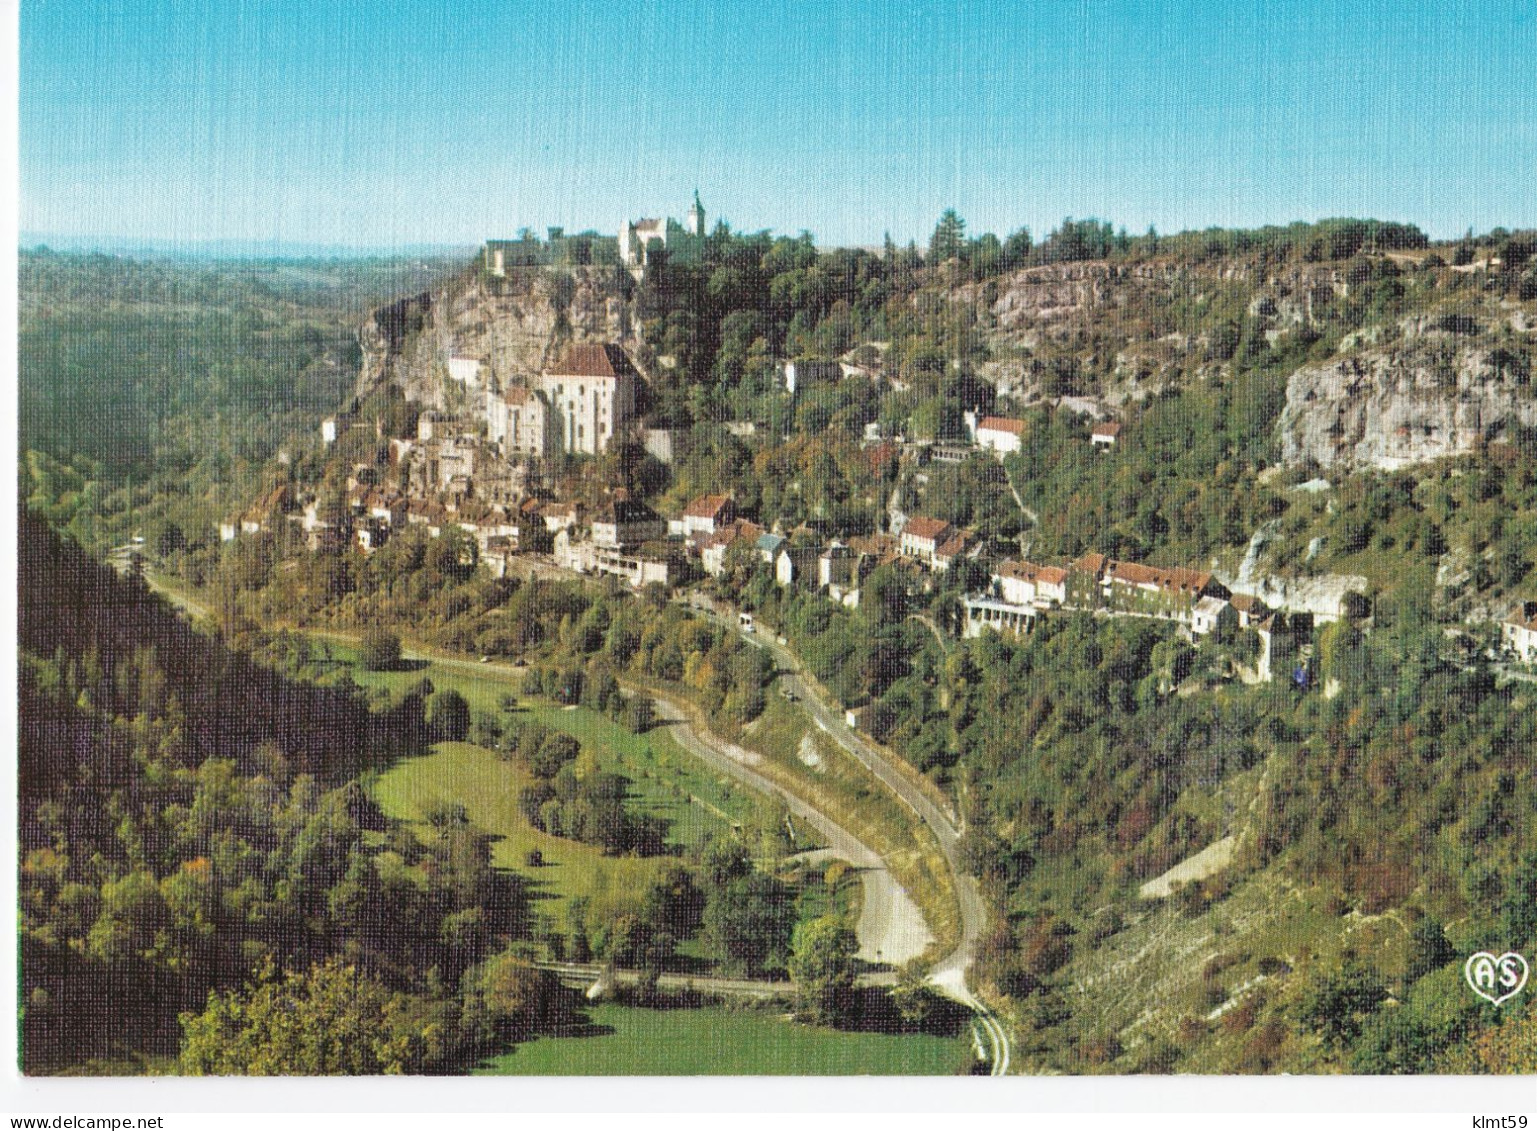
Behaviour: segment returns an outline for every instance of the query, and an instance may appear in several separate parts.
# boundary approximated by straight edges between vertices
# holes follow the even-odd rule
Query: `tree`
[[[692,937],[702,927],[706,900],[704,892],[696,885],[693,875],[686,869],[676,866],[668,869],[648,890],[640,917],[656,932],[669,934],[675,941]]]
[[[655,701],[649,696],[638,693],[627,698],[622,718],[625,726],[634,733],[641,734],[649,730],[655,723]]]
[[[372,629],[365,633],[360,644],[360,666],[367,671],[391,671],[399,667],[402,656],[401,638],[383,629]]]
[[[905,1025],[916,1031],[923,1031],[940,1011],[943,1001],[927,980],[926,973],[919,960],[914,959],[899,967],[897,983],[890,990],[891,999]]]
[[[185,549],[188,544],[184,532],[178,524],[171,522],[166,525],[157,537],[155,545],[157,556],[163,559],[174,553]]]
[[[1327,1043],[1337,1046],[1347,1045],[1359,1037],[1366,1019],[1378,1009],[1388,994],[1382,979],[1370,971],[1359,969],[1347,969],[1331,976],[1324,977],[1305,992],[1299,1010],[1299,1017],[1306,1029],[1319,1032]]]
[[[472,971],[467,978],[467,1000],[478,1004],[491,1036],[501,1040],[524,1040],[536,1031],[565,1019],[569,1014],[568,1001],[575,996],[562,988],[554,972],[538,970],[527,960],[509,952],[494,956]]]
[[[1488,1030],[1478,1041],[1478,1052],[1482,1063],[1487,1070],[1494,1073],[1525,1074],[1537,1073],[1537,1014],[1529,1010],[1525,1017],[1508,1017],[1500,1027]]]
[[[427,718],[430,733],[434,741],[463,741],[467,736],[471,721],[471,713],[468,703],[459,692],[450,688],[436,692],[432,698]]]
[[[799,924],[795,929],[788,965],[789,976],[795,982],[802,1009],[813,1021],[823,1025],[834,1021],[846,1011],[854,983],[854,957],[858,949],[858,942],[854,933],[833,916],[824,916]]]
[[[758,975],[783,964],[794,923],[793,895],[785,884],[771,876],[756,872],[729,882],[711,892],[704,916],[705,935],[711,949],[729,971]]]
[[[960,258],[965,248],[965,223],[954,209],[947,209],[942,215],[936,226],[929,245],[928,262],[932,264],[939,264],[953,258]]]
[[[440,536],[432,541],[427,553],[426,562],[428,569],[449,580],[464,581],[474,575],[478,562],[478,544],[473,536],[459,526],[451,526],[443,530]]]
[[[1434,919],[1427,917],[1420,920],[1410,932],[1409,947],[1409,959],[1405,981],[1414,982],[1449,962],[1457,955],[1441,924]]]
[[[427,1013],[428,1002],[395,992],[335,957],[302,973],[277,974],[269,962],[246,989],[210,994],[202,1014],[183,1013],[181,1020],[184,1032],[181,1069],[191,1075],[364,1075],[420,1073],[442,1063],[441,1029]]]

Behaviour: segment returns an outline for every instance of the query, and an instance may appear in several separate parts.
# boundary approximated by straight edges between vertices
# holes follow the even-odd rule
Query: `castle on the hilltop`
[[[593,230],[570,235],[560,227],[550,227],[543,241],[530,229],[524,229],[516,240],[488,239],[482,250],[482,266],[491,277],[505,277],[509,269],[522,267],[623,265],[638,279],[663,256],[674,263],[697,263],[703,256],[706,216],[697,191],[682,223],[672,218],[623,220],[616,236],[604,236]]]
[[[705,212],[696,189],[694,200],[687,213],[685,223],[681,224],[671,218],[625,221],[620,225],[618,241],[621,262],[635,272],[642,272],[658,250],[664,251],[671,260],[688,261],[698,257],[705,231]]]

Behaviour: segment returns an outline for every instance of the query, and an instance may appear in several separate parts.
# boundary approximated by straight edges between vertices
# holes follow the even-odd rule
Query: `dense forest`
[[[445,271],[443,262],[263,260],[222,263],[135,260],[98,254],[68,254],[38,248],[20,251],[18,328],[20,437],[32,503],[91,547],[163,515],[191,532],[205,527],[250,495],[281,448],[297,459],[320,417],[335,410],[351,392],[360,359],[356,329],[370,311],[400,290],[421,288]]]
[[[20,534],[21,682],[20,804],[24,1067],[31,1073],[137,1056],[176,1056],[182,1015],[198,1015],[184,1065],[189,1071],[227,1071],[243,1026],[260,1024],[237,1009],[247,978],[257,998],[288,995],[377,1035],[353,1047],[315,1050],[270,1032],[270,1063],[244,1071],[436,1071],[453,1066],[505,1029],[561,1009],[559,989],[531,968],[482,967],[526,932],[527,904],[518,877],[489,869],[485,838],[463,823],[446,823],[428,843],[383,818],[356,781],[358,773],[418,747],[426,738],[424,704],[414,697],[377,714],[347,691],[295,684],[190,628],[137,580],[98,565],[26,514]],[[504,982],[492,993],[477,978]]]
[[[606,960],[660,974],[691,939],[722,973],[782,977],[797,954],[846,943],[840,920],[796,951],[796,927],[829,918],[817,870],[809,893],[755,862],[743,839],[708,840],[635,895],[633,915],[590,921],[580,900],[561,926],[534,915],[523,875],[491,866],[488,839],[455,804],[426,813],[425,828],[385,818],[366,791],[369,774],[432,743],[471,740],[527,767],[537,783],[521,798],[536,827],[620,854],[680,854],[656,819],[629,811],[625,777],[572,772],[583,753],[579,742],[512,714],[472,713],[459,695],[421,680],[396,696],[366,692],[289,636],[250,629],[223,639],[194,630],[136,577],[97,564],[35,516],[24,514],[21,535],[21,879],[24,1067],[28,1072],[137,1070],[266,1074],[463,1072],[489,1050],[579,1021],[576,999],[533,959]],[[708,693],[762,698],[759,657],[718,628],[682,641],[657,630],[642,636],[634,609],[607,623],[611,606],[572,584],[508,587],[526,608],[531,639],[612,642],[616,657],[643,656],[665,678],[705,652],[743,685],[700,677]],[[623,696],[601,663],[532,671],[524,689],[608,711],[643,732],[654,712],[644,695]],[[891,1025],[924,1024],[931,1002],[908,994],[923,1007]],[[437,577],[449,590],[473,584],[468,578]]]

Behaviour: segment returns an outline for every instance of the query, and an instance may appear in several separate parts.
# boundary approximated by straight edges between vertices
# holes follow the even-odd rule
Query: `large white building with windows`
[[[538,392],[521,386],[512,386],[503,393],[488,391],[486,395],[486,408],[488,439],[499,445],[503,454],[508,456],[529,455],[544,457],[551,455],[554,442],[546,403]]]
[[[605,343],[582,343],[571,346],[559,363],[540,377],[538,384],[549,413],[548,432],[561,452],[601,455],[635,419],[637,372],[621,347]]]

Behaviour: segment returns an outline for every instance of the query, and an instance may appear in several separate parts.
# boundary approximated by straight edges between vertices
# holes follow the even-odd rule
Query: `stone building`
[[[639,375],[622,348],[610,343],[580,343],[571,346],[559,363],[540,377],[538,391],[543,394],[551,417],[550,425],[563,452],[599,455],[608,450],[615,436],[623,432],[636,417],[636,388]]]
[[[503,393],[486,392],[486,410],[488,437],[491,442],[497,444],[505,456],[525,455],[546,458],[557,450],[557,436],[551,431],[551,417],[544,400],[538,392],[522,386],[511,386]]]

